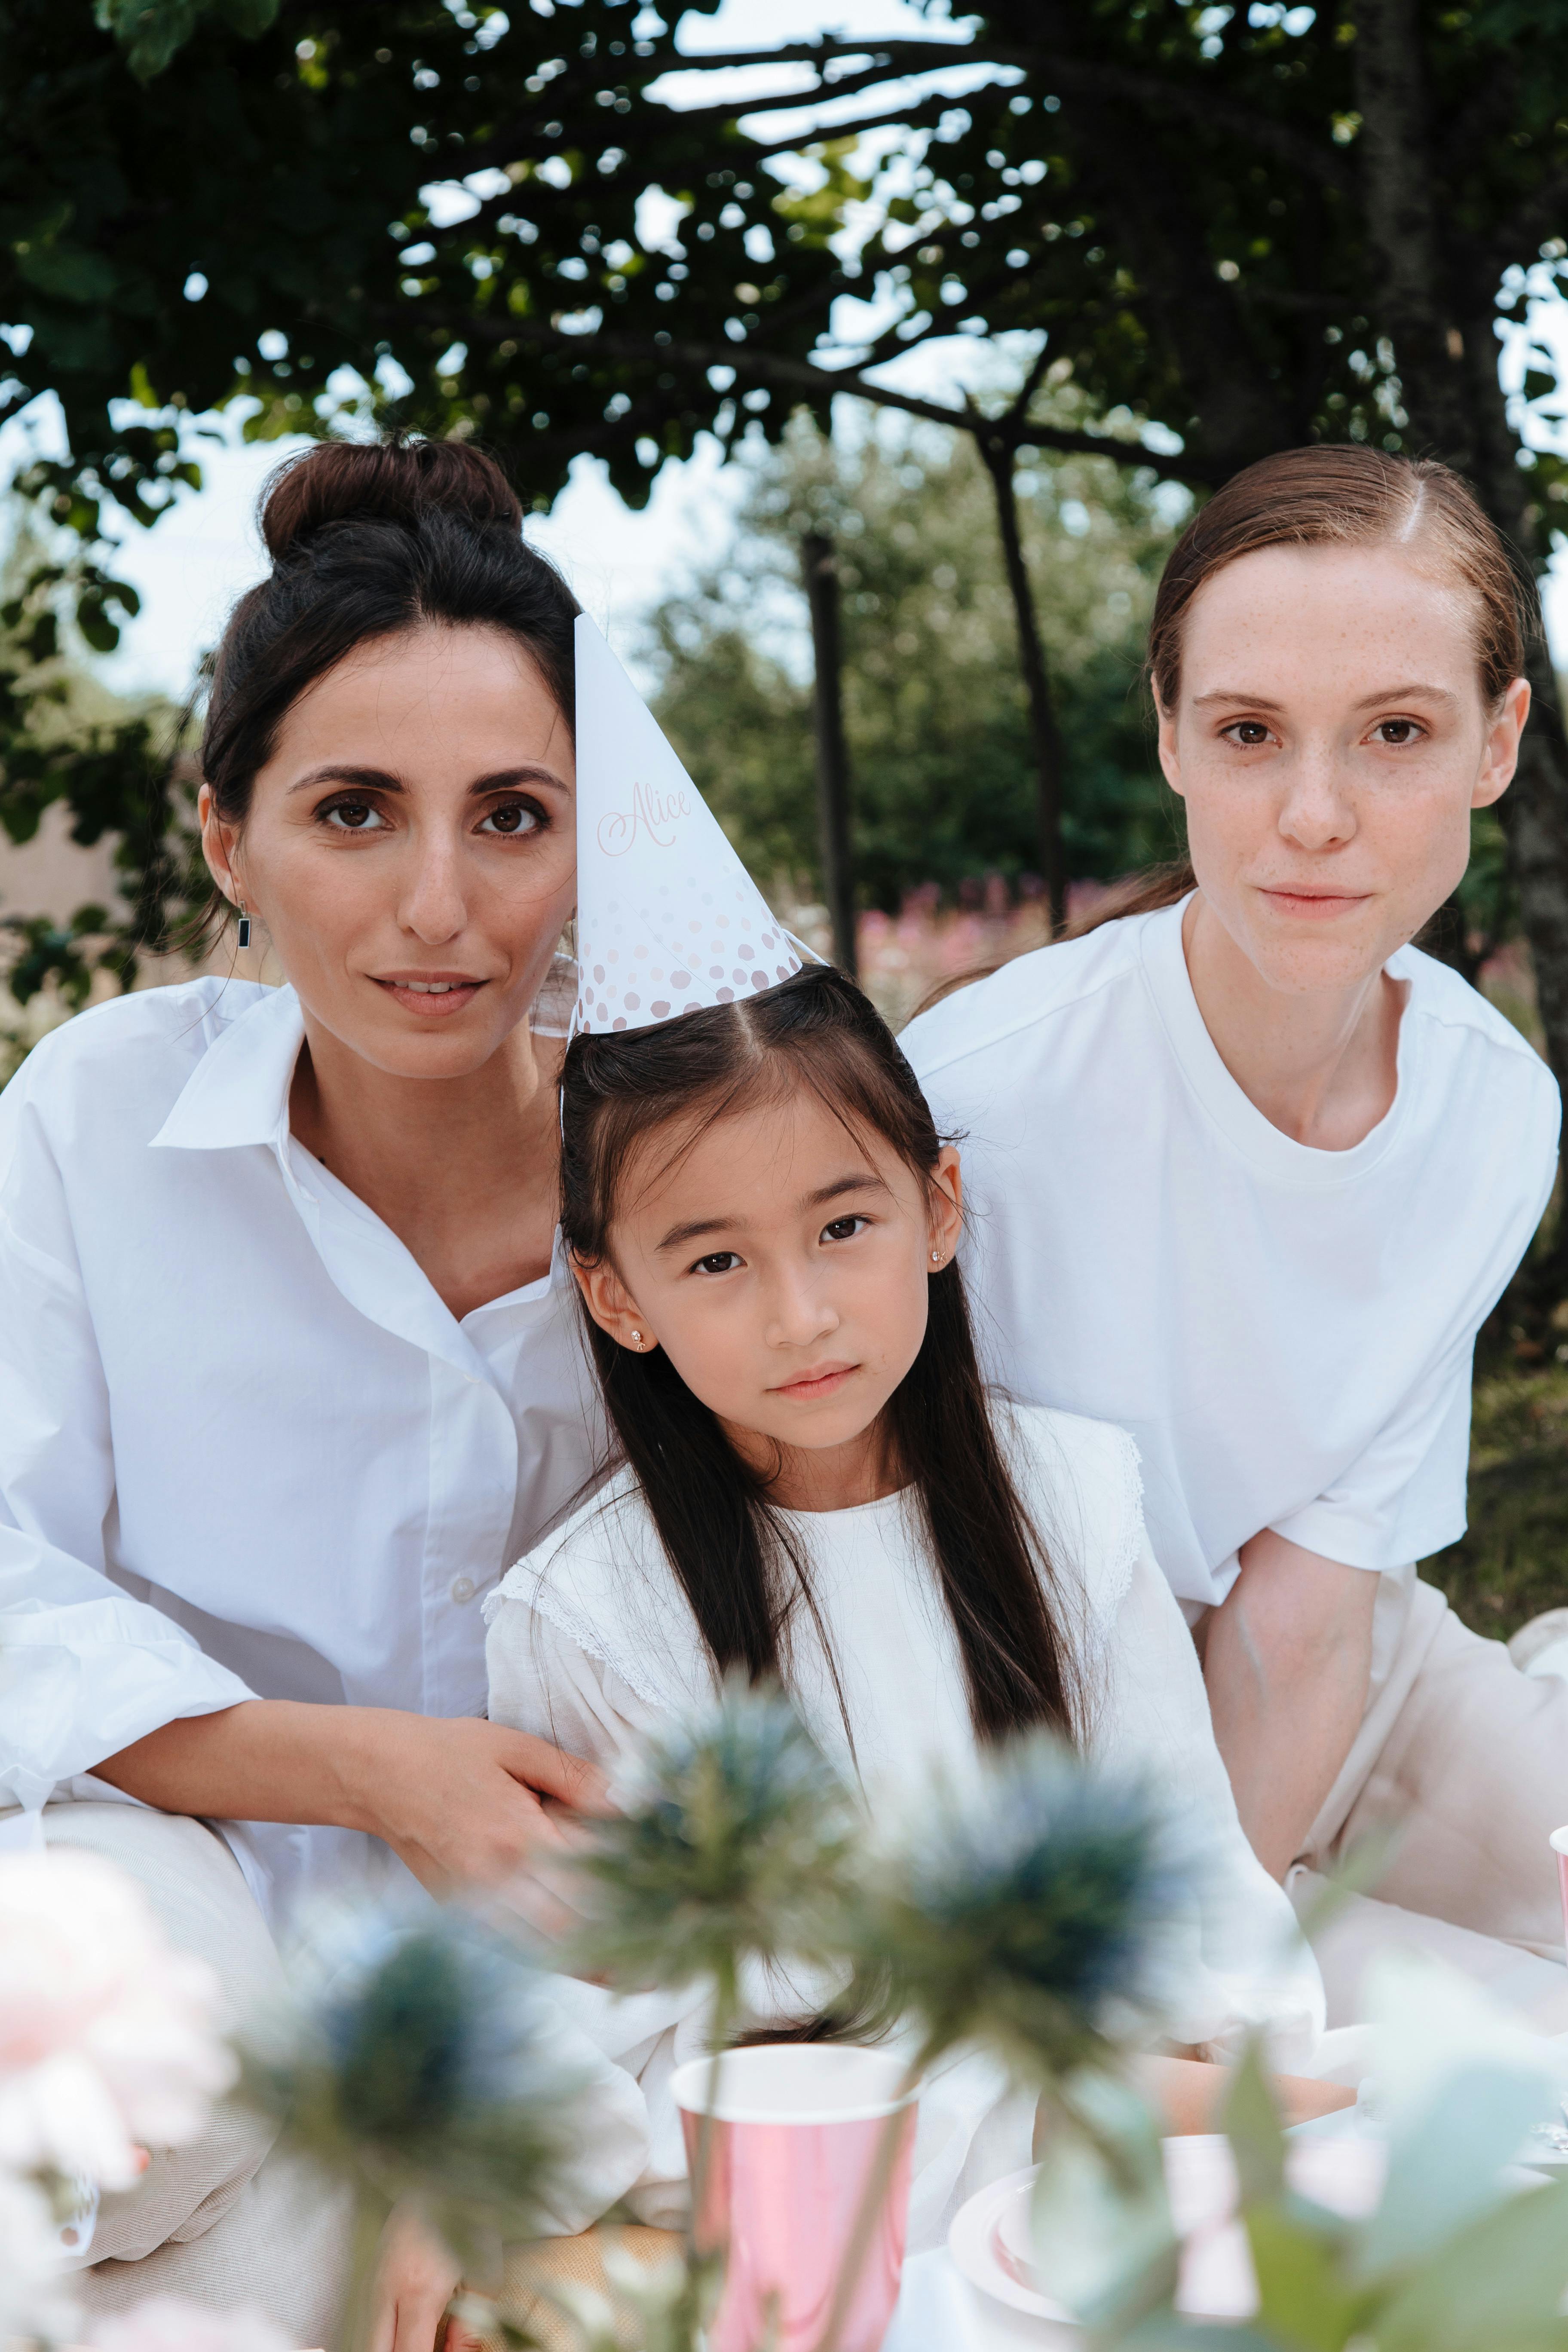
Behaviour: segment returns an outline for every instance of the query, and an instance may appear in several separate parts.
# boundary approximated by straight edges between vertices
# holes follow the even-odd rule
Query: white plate
[[[1225,2320],[1245,2319],[1258,2307],[1256,2281],[1244,2230],[1235,2216],[1237,2181],[1234,2159],[1223,2136],[1206,2135],[1167,2139],[1162,2145],[1173,2223],[1183,2246],[1175,2306],[1186,2316]],[[1032,2168],[994,2183],[966,2202],[952,2221],[948,2244],[955,2265],[970,2283],[1012,2309],[1074,2328],[1073,2315],[1041,2294],[1034,2282],[1029,2255],[1029,2205],[1037,2168]],[[1386,2169],[1387,2149],[1375,2141],[1327,2140],[1290,2143],[1287,2159],[1291,2186],[1300,2194],[1348,2218],[1363,2218],[1376,2208]]]
[[[1077,2329],[1071,2315],[1039,2294],[1020,2273],[1003,2241],[999,2227],[1016,2207],[1026,2214],[1037,2168],[1031,2168],[1006,2177],[980,2190],[960,2209],[950,2228],[948,2249],[958,2270],[970,2284],[1014,2310]]]

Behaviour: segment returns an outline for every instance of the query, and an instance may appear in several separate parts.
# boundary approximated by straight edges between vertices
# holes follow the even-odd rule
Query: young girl
[[[668,885],[619,875],[603,909],[618,945],[595,940],[598,820],[579,623],[579,904],[584,995],[563,1076],[563,1232],[582,1294],[620,1464],[603,1488],[510,1573],[486,1604],[491,1717],[611,1767],[639,1736],[704,1702],[726,1670],[783,1678],[813,1733],[876,1807],[907,1801],[933,1766],[962,1771],[979,1746],[1042,1725],[1177,1796],[1215,1856],[1178,1959],[1185,1998],[1175,2037],[1203,2055],[1230,2053],[1252,2024],[1267,2026],[1282,2063],[1308,2062],[1323,2020],[1315,1967],[1293,1939],[1289,1905],[1249,1852],[1212,1736],[1196,1653],[1143,1531],[1135,1448],[1113,1427],[988,1396],[981,1381],[955,1249],[962,1218],[961,1169],[889,1033],[866,998],[830,967],[745,972],[746,958],[708,965],[708,1003],[670,1019],[671,991],[701,983],[659,961],[684,934],[773,926],[761,906],[724,919],[705,910],[755,896],[688,782],[685,830],[708,823],[672,866],[697,913],[660,903]],[[956,2198],[1029,2159],[1031,2113],[971,2061],[925,2101],[912,2224],[914,2244],[935,2241]],[[700,2042],[700,2004],[688,1997],[616,2003],[583,1986],[570,1990],[579,2023],[638,2078],[647,2103],[651,2156],[637,2194],[650,2221],[678,2212],[685,2169],[668,2076]],[[705,893],[705,859],[734,869]]]

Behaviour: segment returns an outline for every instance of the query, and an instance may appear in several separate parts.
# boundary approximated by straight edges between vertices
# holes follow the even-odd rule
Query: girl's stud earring
[[[237,945],[241,950],[250,946],[252,927],[251,919],[241,899],[238,906]]]
[[[640,1330],[634,1329],[631,1334],[632,1340],[639,1349],[645,1345]]]
[[[942,1255],[941,1251],[933,1248],[931,1255],[932,1264],[940,1265],[942,1261]]]

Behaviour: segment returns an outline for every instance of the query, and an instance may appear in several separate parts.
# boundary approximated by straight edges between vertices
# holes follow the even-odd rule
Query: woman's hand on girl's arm
[[[97,1776],[163,1811],[208,1818],[327,1824],[364,1831],[383,1839],[432,1892],[471,1886],[509,1892],[536,1925],[551,1932],[569,1917],[550,1878],[574,1843],[571,1813],[604,1811],[606,1782],[597,1768],[525,1733],[477,1718],[436,1718],[392,1710],[257,1700],[169,1724],[94,1767]]]
[[[446,2307],[460,2283],[460,2270],[445,2247],[411,2212],[400,2208],[391,2218],[384,2236],[374,2298],[367,2352],[433,2352]],[[444,2352],[480,2352],[479,2340],[455,2320],[447,2326]]]

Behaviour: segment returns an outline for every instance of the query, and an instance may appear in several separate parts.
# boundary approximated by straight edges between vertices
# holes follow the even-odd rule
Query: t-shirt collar
[[[1267,1173],[1299,1187],[1330,1187],[1357,1179],[1378,1161],[1394,1141],[1414,1089],[1417,1028],[1407,1000],[1400,1024],[1394,1098],[1386,1114],[1358,1144],[1341,1151],[1301,1144],[1273,1125],[1251,1100],[1227,1069],[1207,1029],[1193,989],[1183,944],[1183,919],[1193,894],[1143,919],[1140,950],[1153,1009],[1188,1086],[1234,1147]],[[1395,979],[1412,979],[1400,954],[1386,967]]]
[[[194,1070],[153,1143],[153,1147],[209,1150],[263,1143],[281,1151],[287,1136],[290,1087],[305,1030],[298,997],[289,985],[270,989],[226,1026]]]

